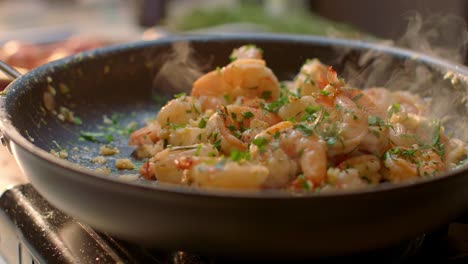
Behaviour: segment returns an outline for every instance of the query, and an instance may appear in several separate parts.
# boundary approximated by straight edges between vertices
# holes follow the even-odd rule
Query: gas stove
[[[114,238],[104,233],[97,232],[87,225],[65,214],[48,203],[25,178],[5,176],[5,172],[11,173],[5,160],[5,155],[0,155],[0,193],[0,261],[2,257],[7,263],[169,263],[177,264],[188,263],[194,264],[203,263],[211,264],[218,263],[323,263],[327,264],[346,263],[468,263],[468,215],[428,234],[423,234],[408,241],[402,241],[399,245],[389,248],[347,256],[321,259],[293,260],[270,260],[267,255],[264,259],[248,259],[236,257],[205,256],[177,250],[169,252],[153,249],[149,249]]]

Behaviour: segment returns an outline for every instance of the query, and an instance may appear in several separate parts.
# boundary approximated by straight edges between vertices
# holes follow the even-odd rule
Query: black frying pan
[[[189,42],[193,50],[195,60],[209,68],[225,65],[232,49],[246,43],[254,43],[263,48],[267,62],[280,79],[292,78],[306,58],[318,57],[323,61],[331,64],[357,85],[387,85],[393,88],[405,88],[401,81],[405,79],[422,81],[418,90],[423,96],[433,95],[438,115],[449,109],[454,112],[446,127],[463,137],[460,128],[467,124],[467,105],[460,100],[467,95],[468,69],[433,58],[399,49],[360,42],[312,37],[267,35],[263,36],[198,36],[175,38],[110,47],[77,55],[39,67],[13,82],[1,98],[1,129],[6,143],[35,188],[56,207],[102,231],[127,240],[162,249],[178,248],[195,252],[238,255],[314,257],[347,254],[391,245],[437,227],[454,218],[468,208],[468,176],[465,168],[453,171],[436,178],[394,185],[386,184],[371,189],[333,193],[294,195],[279,191],[268,191],[253,193],[210,191],[178,186],[171,186],[139,180],[128,182],[117,176],[128,172],[117,172],[110,177],[83,167],[97,168],[88,158],[96,155],[98,143],[79,140],[80,131],[96,131],[98,125],[102,125],[102,116],[117,113],[122,124],[135,120],[141,125],[148,117],[154,117],[161,102],[153,98],[177,92],[186,87],[171,87],[171,82],[155,83],[155,77],[176,42]],[[49,84],[57,89],[63,83],[71,90],[70,97],[57,92],[55,104],[68,106],[83,121],[82,125],[63,122],[49,112],[44,112],[43,95]],[[133,150],[127,146],[126,135],[116,135],[113,143],[121,149],[120,157],[129,157]],[[49,154],[50,149],[58,149],[58,145],[69,152],[68,160],[60,159]],[[459,78],[452,83],[442,78],[448,70]],[[452,103],[439,105],[437,100],[444,97],[452,98]],[[421,73],[432,73],[429,77],[421,79]],[[179,67],[183,69],[187,64],[181,63]]]

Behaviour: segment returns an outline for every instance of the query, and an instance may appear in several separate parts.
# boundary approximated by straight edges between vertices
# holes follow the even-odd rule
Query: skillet
[[[459,168],[435,178],[396,184],[386,184],[363,190],[328,193],[312,193],[296,195],[282,191],[230,192],[174,186],[134,179],[137,171],[116,171],[108,176],[94,171],[100,165],[89,162],[97,154],[98,146],[106,143],[107,137],[101,138],[99,133],[112,133],[112,144],[121,149],[117,157],[130,157],[133,149],[128,147],[126,133],[107,129],[102,116],[110,117],[112,126],[128,128],[129,123],[136,122],[141,126],[146,120],[155,116],[164,99],[191,87],[188,82],[180,88],[170,81],[155,82],[167,60],[173,60],[173,43],[189,43],[193,54],[179,60],[177,67],[183,70],[174,76],[177,80],[184,79],[189,72],[185,68],[196,65],[205,71],[228,63],[231,50],[243,44],[253,43],[262,48],[267,62],[280,80],[290,79],[306,59],[316,57],[333,66],[355,85],[379,86],[386,85],[402,89],[405,78],[421,96],[433,96],[436,113],[442,116],[450,114],[446,128],[466,140],[462,129],[467,123],[467,106],[462,99],[466,97],[468,69],[439,59],[401,49],[363,42],[307,36],[259,35],[225,35],[171,37],[149,42],[141,42],[108,47],[78,54],[37,68],[12,82],[0,99],[0,126],[4,143],[11,151],[22,169],[38,192],[59,209],[101,231],[125,240],[160,249],[179,249],[200,253],[232,255],[282,257],[313,257],[336,256],[390,246],[438,227],[456,217],[468,208],[468,177],[466,168]],[[51,90],[55,90],[55,112],[64,106],[73,111],[80,122],[63,122],[44,106],[44,93]],[[67,151],[68,157],[62,160],[50,154],[50,149]],[[95,132],[91,142],[89,135],[83,141],[83,132]],[[436,103],[443,98],[452,98],[451,103]],[[107,165],[111,169],[115,158],[110,158]]]

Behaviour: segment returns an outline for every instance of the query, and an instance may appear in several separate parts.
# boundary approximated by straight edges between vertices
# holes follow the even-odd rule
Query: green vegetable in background
[[[347,37],[354,38],[362,37],[360,33],[355,29],[348,25],[331,21],[310,12],[300,11],[296,11],[292,14],[285,17],[276,16],[268,13],[262,6],[251,4],[243,4],[236,7],[202,8],[195,9],[186,15],[170,18],[165,21],[168,30],[173,31],[188,31],[212,27],[219,25],[237,23],[252,23],[260,26],[269,32],[320,35],[328,35],[331,29],[338,33]]]

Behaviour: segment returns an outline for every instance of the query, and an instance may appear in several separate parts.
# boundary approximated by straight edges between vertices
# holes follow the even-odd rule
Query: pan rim
[[[330,46],[360,50],[370,50],[390,55],[414,60],[445,72],[452,72],[462,81],[468,84],[468,67],[414,51],[366,41],[314,36],[278,34],[244,34],[191,35],[172,36],[150,41],[143,41],[114,45],[76,54],[53,62],[48,63],[34,69],[11,83],[6,89],[6,93],[0,96],[0,130],[4,137],[24,150],[38,158],[53,165],[72,172],[63,177],[78,176],[85,180],[110,184],[122,188],[136,188],[144,192],[162,192],[181,195],[192,195],[223,198],[250,199],[321,199],[360,195],[374,195],[384,192],[423,187],[427,184],[435,184],[435,182],[448,180],[457,177],[463,177],[464,172],[468,172],[468,167],[464,166],[442,174],[436,177],[419,179],[415,181],[396,183],[384,183],[368,188],[353,190],[340,190],[321,193],[322,192],[294,193],[283,190],[244,191],[219,189],[207,189],[171,184],[148,184],[141,182],[131,182],[99,173],[76,164],[70,161],[61,159],[38,147],[21,135],[12,122],[11,117],[7,112],[6,101],[17,93],[21,91],[21,85],[28,82],[32,77],[54,72],[55,68],[65,64],[75,64],[86,59],[91,59],[102,56],[109,56],[116,53],[160,45],[166,45],[176,42],[198,41],[202,42],[251,41],[292,42],[307,43],[315,45]]]

